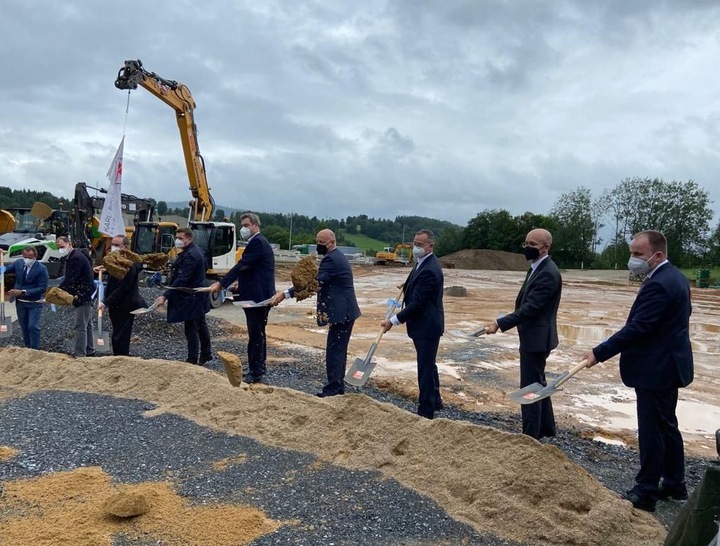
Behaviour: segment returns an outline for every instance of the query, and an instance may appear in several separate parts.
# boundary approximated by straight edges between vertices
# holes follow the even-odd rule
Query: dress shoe
[[[187,358],[186,361],[187,363],[197,365],[197,359]]]
[[[623,494],[623,498],[631,502],[635,508],[649,512],[654,512],[656,507],[656,500],[649,498],[640,496],[638,493],[633,490],[631,490]]]
[[[250,374],[247,379],[246,382],[250,384],[253,384],[260,383],[264,382],[264,376],[265,374],[256,375],[254,374]]]
[[[659,488],[657,496],[659,500],[688,500],[688,494],[686,486],[682,486],[668,487],[662,486]]]
[[[435,411],[439,411],[444,409],[445,408],[444,404],[442,400],[441,400],[436,404],[435,409]]]
[[[201,356],[198,361],[198,364],[202,366],[213,359],[212,355],[208,356]]]
[[[328,392],[322,391],[317,393],[316,392],[316,396],[321,398],[334,396],[343,395],[344,395],[344,392]]]

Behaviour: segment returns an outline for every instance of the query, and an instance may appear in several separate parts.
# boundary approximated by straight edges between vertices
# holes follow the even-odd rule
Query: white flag
[[[110,181],[110,186],[102,209],[99,228],[100,232],[111,237],[125,234],[125,228],[122,213],[122,204],[121,191],[122,171],[124,140],[124,135],[123,137],[111,165],[106,175]]]

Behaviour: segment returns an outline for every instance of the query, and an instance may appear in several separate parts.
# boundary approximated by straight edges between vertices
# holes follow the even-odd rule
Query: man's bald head
[[[546,230],[541,228],[537,228],[530,231],[526,237],[526,242],[531,240],[535,242],[541,243],[550,247],[552,243],[552,236],[550,232]]]
[[[336,247],[336,237],[333,231],[329,229],[322,229],[317,233],[316,238],[316,244],[326,246],[328,252]]]

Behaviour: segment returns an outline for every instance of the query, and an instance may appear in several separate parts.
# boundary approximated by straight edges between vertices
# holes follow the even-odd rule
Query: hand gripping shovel
[[[555,380],[546,386],[539,383],[534,383],[508,395],[510,399],[520,404],[532,404],[550,396],[560,389],[560,386],[582,369],[585,368],[588,362],[587,360],[583,360],[568,370],[559,375]]]
[[[5,275],[4,252],[0,254],[0,328],[0,338],[10,337],[12,334],[12,317],[5,314]]]
[[[144,307],[136,309],[132,311],[130,311],[130,314],[136,315],[140,315],[152,312],[152,311],[158,307],[158,303],[156,302],[149,307]]]
[[[108,353],[111,349],[108,331],[103,331],[102,325],[103,311],[103,306],[98,305],[98,318],[97,329],[93,333],[95,350],[100,353]],[[98,302],[101,303],[104,299],[104,287],[102,281],[102,270],[100,270],[98,274]]]
[[[360,387],[366,383],[370,376],[376,365],[372,360],[380,340],[385,332],[381,329],[364,360],[357,358],[350,368],[347,372],[344,379],[346,383],[353,386]],[[385,317],[385,320],[389,320],[393,313],[399,306],[401,302],[402,289],[396,299],[392,300]]]

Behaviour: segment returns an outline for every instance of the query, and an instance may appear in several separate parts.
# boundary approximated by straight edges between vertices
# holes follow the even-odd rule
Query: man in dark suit
[[[18,319],[26,348],[40,349],[40,321],[44,304],[36,302],[42,299],[47,289],[49,275],[45,265],[37,261],[37,249],[33,247],[27,247],[22,250],[22,259],[16,260],[13,265],[15,280],[14,288],[7,292],[9,296],[16,298],[16,306]]]
[[[325,397],[344,394],[344,378],[348,346],[355,320],[361,315],[354,289],[352,269],[345,255],[337,249],[335,233],[328,229],[322,229],[316,236],[316,245],[317,253],[323,256],[317,275],[318,286],[317,299],[317,325],[322,326],[329,325],[326,348],[326,369],[328,382],[316,396]],[[273,299],[273,304],[276,305],[284,299],[295,296],[295,288],[277,292]]]
[[[168,304],[167,319],[168,323],[183,322],[188,346],[187,363],[203,365],[212,359],[211,342],[210,335],[205,316],[210,309],[210,299],[207,292],[194,292],[193,288],[205,287],[206,281],[206,265],[204,253],[193,241],[193,232],[187,228],[181,228],[176,231],[175,246],[181,250],[171,268],[169,289],[154,301],[159,305]]]
[[[255,213],[245,213],[241,217],[240,235],[247,243],[240,260],[219,282],[215,282],[210,288],[215,292],[226,289],[237,280],[238,284],[237,293],[241,300],[261,302],[275,295],[275,271],[274,252],[270,244],[260,231],[260,219]],[[244,308],[248,333],[248,358],[249,374],[248,383],[260,382],[266,371],[266,328],[270,306],[263,307]]]
[[[415,234],[413,242],[413,256],[416,263],[403,286],[404,299],[403,308],[398,314],[382,323],[384,331],[390,330],[392,326],[407,323],[407,333],[416,348],[419,392],[418,415],[432,420],[436,410],[442,409],[442,402],[439,389],[439,377],[436,361],[440,338],[444,332],[443,290],[444,278],[439,262],[434,254],[434,235],[431,230],[422,229]]]
[[[74,248],[68,237],[60,236],[56,241],[60,255],[67,256],[64,279],[58,287],[74,296],[75,318],[74,330],[75,335],[73,356],[78,357],[91,356],[95,355],[92,330],[92,300],[95,293],[94,277],[90,258],[82,249]]]
[[[112,326],[112,333],[111,342],[114,355],[129,355],[130,342],[134,320],[134,315],[130,312],[147,306],[139,291],[139,275],[141,268],[141,264],[133,264],[122,279],[111,276],[108,278],[104,302],[98,304],[109,308],[109,315]],[[130,242],[125,235],[116,235],[112,240],[111,251],[116,252],[122,249],[129,250]]]
[[[523,254],[532,263],[525,280],[516,299],[514,312],[498,319],[486,326],[486,333],[491,334],[517,327],[520,346],[520,388],[534,383],[547,384],[545,374],[546,361],[550,353],[558,345],[557,322],[557,313],[561,297],[562,283],[560,272],[548,254],[552,244],[552,235],[545,229],[534,229],[528,233],[523,244]],[[537,439],[555,436],[556,428],[551,399],[548,397],[538,402],[521,406],[522,422],[522,433]]]
[[[689,318],[692,312],[689,282],[686,277],[667,260],[667,241],[662,233],[655,231],[644,231],[635,235],[630,245],[629,269],[635,275],[648,274],[630,310],[625,326],[607,340],[587,353],[588,368],[620,353],[620,374],[624,384],[635,389],[638,420],[640,470],[636,477],[634,487],[624,495],[637,508],[653,512],[658,499],[687,499],[683,442],[676,415],[679,388],[689,385],[693,379],[693,358],[689,333]]]

